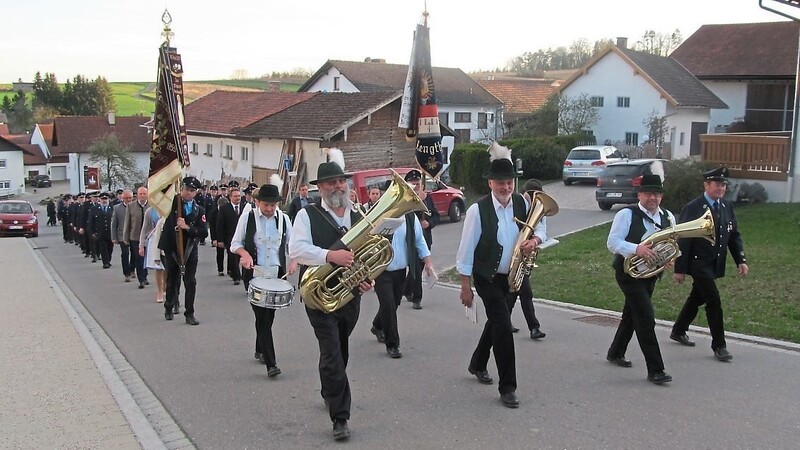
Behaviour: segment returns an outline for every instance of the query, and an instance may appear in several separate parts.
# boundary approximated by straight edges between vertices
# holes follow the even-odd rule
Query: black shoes
[[[519,400],[514,392],[508,392],[500,395],[500,399],[503,405],[509,408],[518,408],[519,404]]]
[[[238,285],[240,284],[240,280],[234,280],[234,285]]]
[[[111,267],[111,265],[109,264],[103,264],[102,268],[105,269],[107,269]]]
[[[385,343],[385,338],[384,334],[382,330],[379,330],[373,326],[372,328],[371,326],[370,332],[374,335],[375,335],[379,343]]]
[[[185,322],[190,325],[199,325],[199,323],[196,319],[192,314],[190,314],[185,316]]]
[[[546,334],[542,332],[537,328],[533,328],[535,329],[531,330],[530,335],[531,339],[537,340],[543,338],[547,335]]]
[[[276,366],[272,366],[267,368],[267,374],[269,378],[274,377],[280,374],[281,374],[281,370]]]
[[[145,285],[144,282],[140,282],[138,288],[140,289],[144,289]]]
[[[179,305],[175,305],[172,310],[173,314],[179,314],[180,312],[180,307]]]
[[[686,334],[682,334],[680,335],[673,333],[670,334],[670,339],[679,343],[682,345],[692,347],[696,345],[695,342],[690,340]]]
[[[489,385],[493,383],[493,379],[489,375],[487,370],[480,371],[472,368],[473,367],[468,367],[469,373],[473,375],[477,378],[480,383]]]
[[[617,357],[609,355],[607,355],[607,360],[612,363],[618,366],[627,368],[632,366],[632,365],[631,361],[623,359],[625,358],[623,357]]]
[[[145,279],[143,283],[145,284],[143,285],[148,285],[150,284],[148,280]]]
[[[218,272],[218,276],[224,276],[226,275],[222,272]]]
[[[256,352],[254,354],[254,359],[261,361],[263,360],[263,356],[262,353]]]
[[[672,381],[672,377],[663,371],[659,371],[654,373],[648,374],[648,381],[658,385]]]
[[[346,420],[342,419],[336,419],[333,424],[333,436],[334,440],[339,441],[348,439],[350,436],[350,432]]]
[[[516,333],[520,331],[519,328],[515,327],[512,323],[511,329],[512,333]]]
[[[173,320],[173,313],[170,311],[165,312],[165,316],[164,314],[166,320],[169,321]]]
[[[402,357],[402,353],[400,352],[398,347],[387,347],[386,351],[389,356],[394,359],[397,359]]]
[[[412,309],[417,310],[421,310],[422,308],[421,304],[419,301],[416,301],[412,302]]]
[[[733,359],[733,356],[727,351],[726,347],[721,347],[717,349],[712,350],[714,351],[714,355],[717,360],[725,362],[729,361]]]

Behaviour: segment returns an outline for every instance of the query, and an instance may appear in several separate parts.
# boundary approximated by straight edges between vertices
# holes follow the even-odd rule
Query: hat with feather
[[[318,166],[316,179],[309,181],[310,184],[315,185],[322,181],[339,178],[351,178],[353,175],[344,172],[345,163],[343,154],[341,150],[337,148],[327,148],[323,149],[327,156],[327,162],[322,163]]]
[[[517,177],[517,174],[511,159],[511,149],[500,145],[496,142],[493,142],[488,149],[490,156],[490,163],[488,172],[484,174],[484,178],[490,180],[502,180],[513,179]]]

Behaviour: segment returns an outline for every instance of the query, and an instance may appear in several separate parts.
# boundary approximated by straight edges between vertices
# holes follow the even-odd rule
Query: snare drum
[[[291,305],[295,290],[294,286],[289,282],[283,279],[267,278],[253,278],[249,284],[247,297],[250,303],[256,306],[271,309],[279,309],[287,307]]]

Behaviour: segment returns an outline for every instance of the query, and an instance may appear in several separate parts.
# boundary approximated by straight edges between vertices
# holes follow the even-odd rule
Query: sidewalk
[[[159,443],[152,440],[145,429],[138,440],[130,423],[136,423],[124,414],[111,390],[108,378],[116,375],[102,352],[35,253],[31,241],[21,238],[0,239],[0,284],[3,294],[0,298],[0,368],[4,379],[0,391],[0,448],[109,448],[132,449],[157,447]]]

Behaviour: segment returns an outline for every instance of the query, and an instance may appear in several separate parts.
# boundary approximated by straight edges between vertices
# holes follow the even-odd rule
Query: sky
[[[101,76],[112,82],[155,81],[158,46],[163,42],[161,17],[166,7],[172,17],[173,43],[182,57],[186,81],[226,79],[242,68],[251,77],[299,68],[314,72],[329,59],[361,61],[368,57],[385,59],[387,63],[408,64],[415,25],[420,23],[426,0],[231,0],[210,2],[199,0],[139,0],[134,2],[101,0],[4,0],[3,36],[0,40],[0,83],[32,80],[36,72],[55,73],[59,83],[80,74],[92,79]],[[459,68],[467,72],[500,68],[522,53],[569,45],[582,37],[590,42],[627,36],[630,46],[649,30],[668,35],[678,29],[685,40],[703,24],[743,23],[784,21],[788,19],[759,8],[759,0],[566,0],[554,1],[508,0],[427,0],[433,66]],[[763,0],[764,4],[800,17],[799,8],[785,7],[774,0]]]

